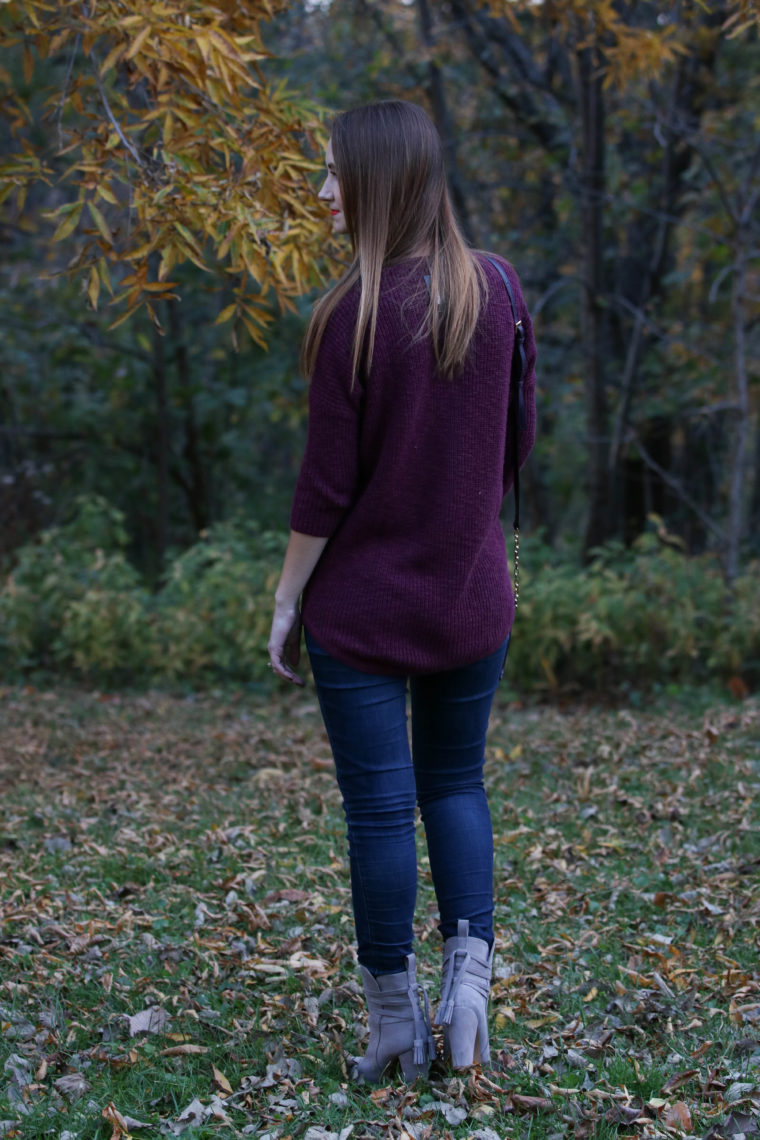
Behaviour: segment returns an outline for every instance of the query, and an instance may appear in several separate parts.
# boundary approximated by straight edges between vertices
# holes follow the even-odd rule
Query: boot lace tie
[[[456,949],[450,956],[445,965],[445,972],[442,984],[442,992],[441,1003],[437,1018],[437,1023],[443,1025],[451,1024],[453,1016],[456,997],[462,981],[466,975],[468,965],[471,957],[469,951],[462,949]],[[457,970],[457,958],[459,958],[459,967]]]
[[[422,1066],[426,1060],[434,1060],[436,1053],[429,1014],[429,1002],[426,988],[418,983],[416,979],[416,967],[410,966],[408,973],[408,996],[412,1010],[414,1025],[413,1060],[416,1065]],[[424,1014],[420,1002],[420,994],[424,1002]]]

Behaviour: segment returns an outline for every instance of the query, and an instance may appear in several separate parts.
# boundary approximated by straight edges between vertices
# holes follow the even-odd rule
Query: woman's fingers
[[[296,609],[284,614],[275,613],[268,648],[271,668],[277,677],[302,687],[304,682],[292,666],[297,665],[300,655],[301,622],[299,613]]]

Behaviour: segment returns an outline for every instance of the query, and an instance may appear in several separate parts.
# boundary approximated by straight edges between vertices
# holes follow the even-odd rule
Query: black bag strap
[[[512,285],[503,267],[493,258],[487,257],[488,262],[493,265],[499,274],[505,286],[510,304],[514,326],[514,346],[511,364],[510,387],[510,404],[509,415],[513,415],[514,431],[513,480],[515,513],[513,525],[514,533],[514,583],[515,605],[517,609],[519,593],[519,433],[525,429],[524,381],[527,362],[525,346],[525,329],[521,319],[518,315]]]

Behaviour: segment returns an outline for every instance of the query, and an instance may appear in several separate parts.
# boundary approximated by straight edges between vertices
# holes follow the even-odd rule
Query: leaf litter
[[[364,1047],[366,1019],[356,972],[341,806],[316,708],[299,693],[264,699],[221,694],[191,698],[46,692],[31,688],[0,690],[0,870],[3,885],[0,936],[0,1023],[3,1046],[0,1136],[95,1133],[116,1140],[136,1134],[332,1138],[520,1137],[528,1125],[532,1136],[635,1137],[757,1135],[760,1112],[760,856],[757,849],[760,713],[757,700],[678,713],[516,707],[505,702],[494,710],[488,769],[496,844],[497,955],[491,1006],[493,1068],[454,1075],[437,1061],[429,1080],[409,1089],[392,1078],[380,1089],[351,1086],[347,1059]],[[438,953],[434,897],[421,848],[418,949],[423,977],[435,995]]]

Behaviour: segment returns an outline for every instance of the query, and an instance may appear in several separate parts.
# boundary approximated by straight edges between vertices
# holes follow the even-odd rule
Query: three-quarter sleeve
[[[332,314],[322,338],[309,390],[309,416],[306,448],[296,486],[290,519],[291,529],[314,536],[331,537],[356,498],[359,472],[359,433],[363,389],[360,379],[352,375],[352,345],[355,314],[353,306],[342,304]]]

